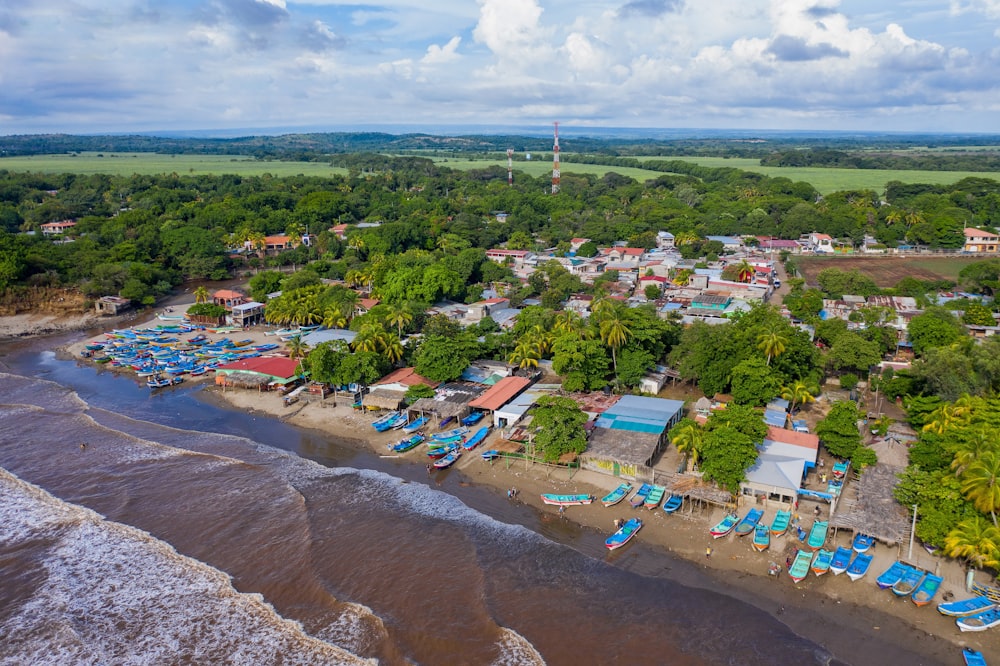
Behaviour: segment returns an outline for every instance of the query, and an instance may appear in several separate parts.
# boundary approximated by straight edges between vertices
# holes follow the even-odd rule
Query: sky
[[[381,125],[509,127],[539,126],[586,127],[959,132],[1000,133],[1000,0],[376,0],[370,4],[331,0],[15,0],[0,2],[0,135],[56,132],[77,134],[270,128],[347,131]]]

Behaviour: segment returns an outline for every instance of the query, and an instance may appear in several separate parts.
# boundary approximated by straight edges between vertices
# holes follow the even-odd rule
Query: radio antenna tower
[[[507,173],[508,185],[511,186],[513,185],[513,181],[512,168],[513,168],[512,161],[514,150],[513,148],[508,148],[506,152],[507,152]]]
[[[560,187],[560,153],[558,129],[558,120],[554,124],[553,166],[552,179],[551,194],[558,194]]]

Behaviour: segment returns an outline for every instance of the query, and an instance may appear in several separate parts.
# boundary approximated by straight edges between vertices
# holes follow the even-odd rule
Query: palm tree
[[[753,278],[757,270],[744,257],[736,266],[739,282],[750,282]]]
[[[961,491],[973,504],[979,511],[990,514],[994,526],[998,526],[996,513],[1000,508],[1000,452],[993,450],[989,450],[982,453],[964,470],[959,478]]]
[[[967,423],[971,410],[968,395],[963,395],[954,403],[948,403],[941,406],[932,412],[930,420],[922,427],[924,432],[933,432],[940,435],[955,426]]]
[[[563,310],[556,315],[553,326],[554,330],[560,333],[567,333],[578,332],[582,326],[582,317],[572,310]]]
[[[551,351],[555,338],[553,332],[544,328],[540,325],[535,325],[528,333],[526,337],[536,348],[540,356],[544,356]]]
[[[700,237],[695,232],[688,231],[678,233],[675,237],[675,245],[680,246],[687,245],[698,241]]]
[[[949,533],[944,541],[944,552],[946,556],[964,558],[974,567],[988,566],[996,569],[1000,564],[1000,529],[991,524],[982,517],[977,515],[972,518],[962,521],[953,529]]]
[[[782,387],[781,392],[781,397],[790,402],[790,412],[793,414],[797,405],[801,406],[815,401],[815,394],[817,388],[801,380],[798,380],[791,385]]]
[[[289,354],[289,358],[293,360],[303,358],[308,354],[309,345],[302,340],[301,336],[295,336],[286,343]]]
[[[347,284],[352,287],[356,287],[364,283],[363,273],[360,270],[352,269],[345,272],[344,279]]]
[[[885,220],[886,226],[891,226],[900,222],[903,220],[903,216],[902,212],[897,209],[894,209],[885,216]]]
[[[671,439],[671,443],[675,445],[679,453],[690,455],[692,466],[697,466],[703,441],[703,431],[696,423],[692,422],[679,427],[676,433]]]
[[[211,295],[208,289],[204,285],[200,285],[202,286],[197,287],[193,293],[197,303],[206,303],[211,299]]]
[[[618,349],[626,344],[632,338],[632,332],[626,325],[619,310],[615,309],[604,317],[600,322],[599,326],[599,330],[602,341],[611,349],[616,380],[618,375],[616,353]]]
[[[951,469],[955,472],[956,476],[961,477],[966,468],[974,462],[982,452],[989,450],[994,446],[994,437],[990,427],[983,423],[978,423],[968,429],[966,438],[961,441],[955,451],[951,465]]]
[[[773,328],[767,332],[760,334],[757,339],[758,343],[757,348],[764,352],[767,358],[767,365],[769,365],[772,359],[782,354],[786,349],[788,339],[777,330],[777,328]]]
[[[332,306],[326,309],[323,313],[322,325],[326,328],[341,328],[347,324],[347,318],[338,307]]]
[[[516,365],[519,369],[537,368],[540,355],[536,345],[527,338],[521,338],[507,359],[508,364]]]
[[[395,364],[403,358],[404,352],[404,348],[398,336],[388,333],[381,340],[381,352],[391,364]]]
[[[397,330],[397,335],[402,338],[402,328],[410,323],[413,319],[413,315],[406,306],[398,305],[393,307],[386,319],[386,323],[391,326],[396,326]]]

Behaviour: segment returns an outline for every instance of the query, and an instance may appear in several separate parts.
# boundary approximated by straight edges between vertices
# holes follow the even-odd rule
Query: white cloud
[[[432,44],[428,47],[425,55],[421,60],[421,64],[428,65],[443,64],[455,61],[461,57],[457,54],[457,49],[461,41],[461,36],[455,36],[442,47],[436,44]]]

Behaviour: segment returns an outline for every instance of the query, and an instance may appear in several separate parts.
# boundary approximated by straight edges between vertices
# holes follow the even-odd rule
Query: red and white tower
[[[558,120],[554,124],[553,168],[551,192],[553,195],[559,192],[560,186],[560,153],[558,129]]]
[[[514,148],[508,148],[506,152],[507,152],[507,169],[508,185],[512,186],[513,182],[512,167],[512,160],[514,152]]]

